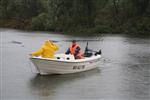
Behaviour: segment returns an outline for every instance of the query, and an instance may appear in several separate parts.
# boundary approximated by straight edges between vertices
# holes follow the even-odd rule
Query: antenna
[[[85,53],[88,53],[88,42],[87,42],[85,50]]]

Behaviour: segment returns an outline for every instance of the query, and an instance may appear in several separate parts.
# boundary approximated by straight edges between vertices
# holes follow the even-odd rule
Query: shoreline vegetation
[[[9,28],[19,29],[33,31],[31,30],[42,31],[56,31],[60,32],[64,34],[81,35],[91,35],[105,33],[116,33],[120,34],[121,33],[130,34],[149,35],[150,33],[150,0],[1,0],[0,5],[0,27]]]

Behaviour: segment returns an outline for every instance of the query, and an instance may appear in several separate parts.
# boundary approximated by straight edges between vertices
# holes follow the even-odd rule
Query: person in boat
[[[46,40],[42,47],[38,50],[36,51],[31,53],[30,55],[33,56],[40,56],[44,58],[54,58],[54,56],[55,52],[60,48],[50,40]]]
[[[80,46],[77,44],[76,40],[73,40],[71,45],[68,49],[65,54],[70,54],[74,55],[75,59],[82,59],[83,58],[83,54],[82,54]]]

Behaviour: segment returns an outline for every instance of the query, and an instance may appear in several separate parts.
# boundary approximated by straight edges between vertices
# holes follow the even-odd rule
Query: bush
[[[32,17],[31,25],[33,29],[38,30],[45,30],[47,19],[47,14],[43,13],[42,13],[37,16],[33,18]]]
[[[144,34],[150,32],[150,18],[146,17],[140,17],[142,18],[138,18],[140,19],[136,21],[135,26],[136,29],[138,33],[140,33]]]
[[[130,34],[140,34],[140,35],[144,34],[148,34],[150,31],[150,25],[149,21],[150,23],[150,18],[148,17],[136,17],[136,18],[128,20],[128,21],[124,23],[123,28],[124,28],[124,32]]]

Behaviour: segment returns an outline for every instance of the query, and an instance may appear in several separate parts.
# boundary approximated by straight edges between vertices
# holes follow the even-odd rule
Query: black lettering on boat
[[[85,67],[85,65],[81,65],[79,66],[73,66],[73,69],[76,70],[84,69]]]
[[[73,66],[73,69],[77,69],[77,66]]]

